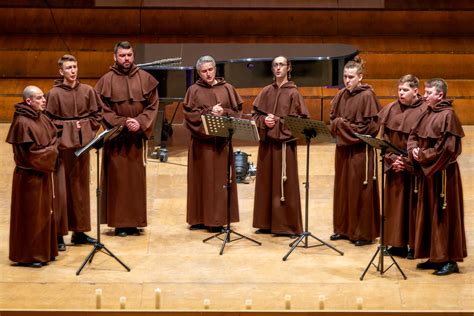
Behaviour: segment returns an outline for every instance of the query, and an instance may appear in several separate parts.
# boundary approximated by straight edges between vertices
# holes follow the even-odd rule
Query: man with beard
[[[309,113],[304,101],[295,84],[288,79],[292,69],[291,63],[285,56],[278,56],[272,62],[272,70],[275,79],[273,83],[263,88],[254,101],[254,112],[253,117],[258,127],[261,137],[259,145],[255,192],[253,226],[259,229],[255,233],[273,233],[279,235],[294,235],[303,233],[297,161],[297,144],[295,138],[284,124],[281,118],[289,115],[307,117]]]
[[[416,264],[418,269],[429,269],[436,270],[433,274],[440,276],[448,275],[460,271],[456,262],[462,262],[467,255],[466,239],[465,234],[462,182],[459,167],[456,159],[461,153],[461,139],[464,135],[461,124],[452,106],[452,100],[446,99],[448,87],[445,81],[440,78],[429,79],[425,84],[425,92],[424,96],[427,109],[420,118],[410,134],[408,141],[408,149],[410,157],[422,171],[419,178],[419,194],[417,207],[415,241],[415,258],[430,258],[425,262]]]
[[[63,236],[67,235],[68,231],[72,231],[71,243],[76,244],[92,243],[96,241],[84,233],[91,230],[90,211],[90,159],[89,152],[78,157],[74,153],[77,149],[83,147],[93,139],[100,126],[101,112],[101,101],[94,89],[90,85],[79,83],[77,60],[73,55],[64,55],[58,60],[59,72],[62,78],[56,81],[54,86],[48,93],[46,97],[47,101],[46,112],[59,131],[59,151],[58,164],[54,173],[54,179],[56,191],[54,202],[54,210],[56,226],[56,231],[58,235],[58,249],[62,251],[66,250]]]
[[[348,62],[344,68],[344,82],[345,88],[341,89],[333,99],[330,115],[330,126],[332,134],[336,137],[335,170],[333,221],[334,234],[330,236],[330,240],[349,239],[357,246],[361,246],[369,244],[379,236],[380,226],[380,212],[377,176],[377,159],[374,149],[356,137],[353,133],[365,134],[376,136],[378,132],[377,114],[380,110],[380,106],[375,94],[370,85],[362,84],[363,72],[362,62],[357,56],[356,59]]]
[[[200,77],[198,81],[188,88],[183,104],[185,119],[185,125],[191,133],[191,138],[188,153],[188,171],[187,178],[188,182],[187,199],[187,220],[191,230],[206,228],[215,232],[220,231],[223,225],[227,223],[227,199],[231,197],[231,222],[237,222],[239,217],[235,168],[232,164],[231,196],[228,197],[224,186],[227,182],[228,150],[234,150],[228,146],[226,138],[205,135],[201,115],[210,114],[218,116],[224,116],[239,117],[243,101],[234,88],[222,78],[216,78],[216,66],[214,58],[210,56],[201,56],[196,63],[196,69]]]
[[[385,183],[384,206],[385,221],[384,238],[386,245],[391,245],[388,251],[393,255],[414,259],[414,224],[418,190],[416,177],[412,165],[407,163],[406,157],[399,156],[393,153],[386,153],[384,160]],[[378,114],[382,130],[382,137],[397,147],[406,150],[408,137],[411,129],[426,108],[423,104],[422,98],[418,93],[419,81],[417,77],[409,74],[400,78],[398,85],[398,100],[387,105]]]
[[[55,167],[58,154],[57,146],[58,144],[56,127],[43,112],[46,104],[43,92],[37,86],[27,86],[23,92],[23,102],[15,105],[15,111],[12,123],[9,130],[6,141],[12,145],[16,167],[13,174],[10,227],[9,259],[18,265],[39,268],[45,265],[58,255],[55,227],[52,208],[53,198],[53,186],[51,174]]]
[[[129,42],[124,41],[116,44],[114,51],[114,57],[115,63],[105,75],[99,79],[95,87],[103,102],[103,125],[107,128],[118,126],[124,127],[121,133],[111,140],[105,143],[103,153],[102,181],[104,192],[101,199],[102,221],[115,228],[115,234],[122,237],[129,235],[139,235],[139,227],[147,227],[146,169],[147,141],[152,135],[158,108],[158,95],[157,88],[158,82],[148,73],[138,68],[134,61],[134,51]]]

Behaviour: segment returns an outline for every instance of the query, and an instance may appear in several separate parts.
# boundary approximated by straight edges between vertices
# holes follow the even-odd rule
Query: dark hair
[[[283,55],[279,55],[279,56],[274,57],[272,61],[272,69],[273,67],[273,63],[275,59],[281,57],[285,58],[287,66],[288,66],[287,79],[290,80],[291,78],[291,71],[293,70],[291,61],[287,57]]]
[[[360,74],[364,72],[364,66],[365,62],[358,56],[356,56],[351,60],[349,61],[345,64],[344,69],[351,69],[355,68],[357,70],[357,74]]]
[[[68,61],[77,62],[76,58],[72,55],[68,54],[66,54],[59,58],[58,62],[58,66],[61,68],[63,66],[64,62]]]
[[[130,49],[132,48],[131,44],[127,41],[123,41],[116,43],[116,45],[114,47],[114,54],[117,54],[117,52],[119,48],[126,49]]]
[[[425,87],[432,88],[430,87],[435,87],[437,92],[442,92],[444,98],[447,96],[448,86],[445,80],[441,78],[434,78],[427,80],[425,83]]]
[[[399,80],[399,85],[406,83],[413,89],[414,88],[419,88],[419,79],[415,76],[411,74],[409,74],[402,76]]]

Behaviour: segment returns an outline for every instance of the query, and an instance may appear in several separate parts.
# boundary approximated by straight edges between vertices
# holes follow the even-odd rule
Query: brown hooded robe
[[[433,262],[462,261],[467,255],[467,251],[464,222],[463,194],[461,177],[459,167],[456,159],[461,153],[461,139],[464,135],[461,124],[452,107],[452,100],[441,100],[438,104],[428,107],[410,134],[408,141],[408,148],[411,159],[413,148],[420,147],[419,155],[420,161],[413,161],[423,170],[419,178],[419,195],[417,207],[415,245],[415,258],[427,258]]]
[[[187,178],[188,182],[187,197],[187,221],[190,225],[203,224],[209,227],[224,226],[227,222],[227,190],[223,187],[227,182],[228,150],[231,150],[233,158],[233,149],[227,146],[227,138],[210,136],[205,134],[202,122],[201,115],[210,114],[214,105],[220,102],[226,116],[239,117],[243,101],[233,86],[227,83],[221,78],[217,78],[217,84],[211,86],[201,79],[188,88],[183,105],[185,118],[185,125],[191,133],[191,138],[188,151],[188,169]],[[239,222],[237,187],[235,179],[235,171],[234,158],[232,160],[231,209],[231,222]]]
[[[253,116],[259,129],[261,139],[259,144],[255,190],[253,226],[262,229],[270,229],[272,233],[281,234],[302,234],[302,226],[301,207],[297,161],[297,147],[296,140],[280,119],[288,115],[308,117],[309,113],[304,101],[295,84],[290,81],[279,87],[276,83],[266,86],[257,96],[254,102],[254,112]],[[268,128],[264,123],[266,114],[273,114],[278,118],[274,128]],[[282,158],[283,148],[285,148],[286,157]],[[283,171],[282,165],[286,166]]]
[[[46,96],[47,101],[46,112],[59,131],[59,151],[58,164],[54,173],[56,196],[54,200],[54,210],[57,234],[61,236],[67,235],[68,231],[81,232],[91,231],[90,216],[90,156],[88,152],[78,157],[73,152],[87,144],[93,139],[100,126],[101,114],[101,101],[94,89],[88,85],[77,82],[73,88],[67,85],[63,84],[63,80],[57,80],[54,86]],[[75,125],[80,122],[80,129]]]
[[[330,116],[330,126],[332,134],[336,137],[335,170],[335,175],[333,209],[333,215],[334,233],[346,236],[351,240],[373,240],[379,236],[380,227],[380,214],[379,195],[376,174],[376,163],[377,159],[374,149],[355,136],[354,132],[376,136],[378,131],[377,114],[381,108],[373,90],[367,85],[361,85],[351,90],[344,88],[339,91],[333,100]]]
[[[102,184],[103,192],[101,201],[102,221],[112,227],[120,228],[129,227],[147,227],[146,166],[146,142],[152,134],[158,108],[158,93],[156,88],[158,83],[151,75],[134,65],[128,70],[124,69],[115,63],[108,72],[100,78],[95,87],[103,102],[103,125],[107,128],[118,126],[124,126],[122,132],[116,137],[105,143],[103,150],[102,171]],[[131,132],[126,128],[125,123],[128,118],[134,118],[140,123],[140,129],[136,132]]]
[[[385,186],[384,199],[385,217],[384,238],[385,244],[397,247],[405,247],[409,245],[410,249],[414,249],[415,221],[418,188],[417,183],[416,175],[413,174],[413,167],[408,159],[404,159],[406,170],[399,172],[395,172],[392,168],[393,163],[396,161],[399,155],[392,153],[387,153],[384,158]],[[418,120],[420,116],[427,107],[422,105],[423,102],[420,95],[418,101],[411,105],[405,105],[398,101],[393,102],[383,108],[378,115],[381,125],[383,138],[399,148],[405,150],[407,149],[407,142],[410,131]]]
[[[9,259],[15,262],[23,263],[40,262],[48,262],[58,255],[55,226],[52,212],[53,194],[52,172],[55,166],[58,153],[57,146],[57,132],[52,122],[43,114],[35,111],[25,103],[15,104],[15,113],[6,139],[13,147],[14,158],[16,166],[13,175],[11,207]]]

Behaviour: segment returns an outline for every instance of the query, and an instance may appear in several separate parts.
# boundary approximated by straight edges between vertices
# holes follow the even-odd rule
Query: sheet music
[[[206,134],[221,137],[229,137],[229,130],[232,130],[232,136],[237,139],[246,140],[258,141],[259,137],[258,130],[255,121],[251,120],[222,116],[216,116],[207,114],[201,116],[204,128]]]

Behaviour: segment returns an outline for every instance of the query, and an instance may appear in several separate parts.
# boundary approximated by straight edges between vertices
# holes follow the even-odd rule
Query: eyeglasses
[[[273,63],[272,66],[273,68],[277,68],[279,67],[281,68],[288,65],[289,64],[283,63]]]

